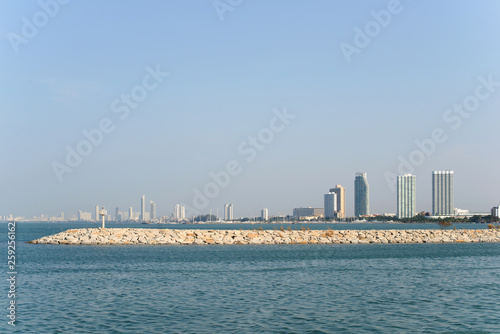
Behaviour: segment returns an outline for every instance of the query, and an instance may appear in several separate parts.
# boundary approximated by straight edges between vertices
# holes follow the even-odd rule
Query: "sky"
[[[91,212],[98,204],[113,209],[140,211],[140,196],[156,203],[157,215],[169,215],[176,204],[184,204],[191,214],[223,212],[224,203],[233,203],[235,217],[260,215],[261,208],[269,208],[270,215],[291,214],[294,207],[323,207],[323,195],[338,183],[346,188],[347,215],[354,214],[354,178],[356,172],[366,172],[370,188],[370,213],[396,213],[395,176],[407,172],[417,175],[417,211],[432,211],[431,175],[434,170],[455,171],[455,207],[483,213],[500,203],[499,143],[500,71],[500,2],[496,1],[274,1],[219,0],[213,1],[86,1],[52,0],[30,1],[0,0],[0,115],[1,181],[0,215],[24,216],[74,214],[79,210]]]

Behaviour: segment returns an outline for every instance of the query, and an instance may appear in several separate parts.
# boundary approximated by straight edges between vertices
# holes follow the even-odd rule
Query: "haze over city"
[[[93,210],[98,203],[111,210],[139,209],[141,195],[155,202],[158,216],[170,214],[177,203],[192,207],[194,196],[223,171],[228,174],[199,212],[204,214],[233,202],[235,217],[259,215],[261,208],[269,208],[271,216],[300,206],[323,207],[323,195],[336,185],[345,186],[347,215],[353,216],[355,172],[366,172],[370,186],[370,212],[383,214],[396,211],[396,194],[392,176],[407,173],[416,174],[417,211],[431,211],[431,171],[454,170],[455,207],[483,213],[500,203],[498,137],[500,94],[500,45],[496,43],[500,30],[498,1],[467,2],[445,1],[438,2],[396,1],[345,2],[319,1],[241,2],[230,10],[215,6],[213,2],[124,1],[122,5],[97,1],[69,2],[48,10],[35,1],[16,3],[1,1],[0,6],[0,111],[2,153],[0,215],[31,216]]]

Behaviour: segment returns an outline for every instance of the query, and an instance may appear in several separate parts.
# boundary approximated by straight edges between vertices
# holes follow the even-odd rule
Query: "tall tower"
[[[151,201],[150,202],[150,220],[152,220],[156,219],[156,207],[155,202]]]
[[[186,216],[185,211],[185,206],[181,205],[180,208],[180,219],[183,220],[184,220]]]
[[[133,208],[131,207],[129,207],[129,218],[127,219],[132,220],[133,218]]]
[[[224,217],[226,221],[232,221],[233,219],[233,204],[231,203],[227,203],[229,204],[225,204],[224,211]]]
[[[409,174],[405,174],[397,177],[397,218],[413,218],[416,214],[416,176]]]
[[[367,179],[367,173],[356,173],[355,180],[355,216],[358,217],[364,215],[369,215],[369,187]]]
[[[120,216],[119,209],[117,206],[115,209],[115,221],[119,221],[120,219],[119,220]]]
[[[174,219],[179,220],[180,218],[180,205],[178,204],[176,206],[175,204],[174,210],[174,214],[173,212]]]
[[[267,208],[263,208],[265,209],[262,209],[261,213],[261,217],[263,221],[268,221],[269,219],[269,210]]]
[[[334,218],[336,217],[337,207],[337,194],[333,192],[324,195],[324,210],[325,218]]]
[[[434,216],[439,216],[454,215],[454,171],[433,171],[432,177],[433,207],[432,211]]]
[[[141,221],[145,220],[145,196],[144,194],[141,198],[141,210],[140,219]]]
[[[331,189],[330,188],[330,193],[335,193],[337,201],[336,206],[336,218],[345,218],[346,216],[345,203],[345,188],[340,185],[336,185],[336,187]]]

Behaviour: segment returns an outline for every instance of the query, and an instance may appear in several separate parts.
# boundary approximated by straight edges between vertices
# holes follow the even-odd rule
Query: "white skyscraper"
[[[432,177],[433,207],[432,211],[434,216],[445,216],[454,214],[454,171],[433,171]]]
[[[231,203],[227,203],[229,204],[225,204],[224,211],[224,217],[225,221],[232,221],[233,219],[233,204]]]
[[[405,174],[397,177],[397,218],[413,218],[416,214],[416,176],[409,174]]]
[[[178,220],[182,220],[185,219],[185,207],[181,205],[177,204],[174,208],[174,219]]]
[[[140,220],[143,221],[145,220],[145,196],[144,194],[141,198],[141,209]]]
[[[263,208],[265,209],[262,209],[261,213],[261,217],[263,221],[268,221],[269,219],[269,210],[267,208]]]
[[[334,218],[336,217],[337,207],[337,194],[334,192],[328,192],[330,193],[324,195],[324,210],[325,218]]]
[[[133,209],[131,206],[129,209],[129,215],[128,219],[131,220],[133,219]]]
[[[96,221],[100,221],[100,214],[99,216],[100,209],[98,204],[95,209],[95,219]]]
[[[500,218],[500,204],[499,206],[493,207],[491,211],[492,218],[493,217],[495,217]]]

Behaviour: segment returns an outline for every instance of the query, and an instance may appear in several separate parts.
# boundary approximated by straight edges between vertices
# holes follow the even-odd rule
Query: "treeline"
[[[443,217],[438,219],[434,218],[430,218],[430,216],[422,215],[420,214],[412,218],[405,218],[396,220],[405,223],[424,223],[426,222],[435,223],[443,221],[445,222],[462,223],[499,223],[499,218],[495,216],[490,215],[484,216],[479,215],[475,215],[471,217]]]

